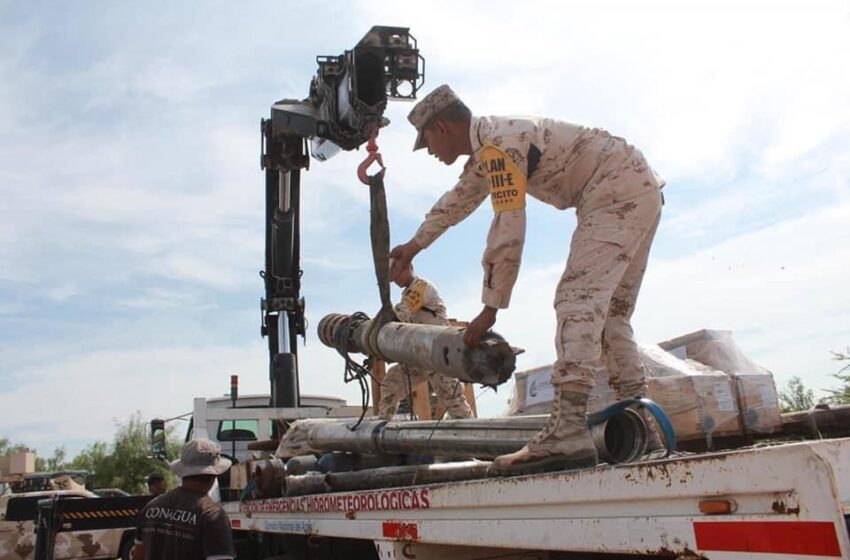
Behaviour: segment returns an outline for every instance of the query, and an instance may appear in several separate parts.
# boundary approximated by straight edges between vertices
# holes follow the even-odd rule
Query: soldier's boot
[[[647,429],[647,440],[646,455],[656,455],[661,450],[666,449],[666,448],[659,434],[656,421],[652,413],[647,408],[641,408],[639,411],[643,419]]]
[[[473,418],[472,410],[464,394],[464,383],[456,379],[451,379],[438,373],[434,373],[429,377],[429,381],[437,396],[440,406],[444,407],[452,419],[458,419]]]
[[[444,395],[442,400],[447,412],[452,419],[464,419],[473,417],[473,413],[471,407],[467,401],[463,392],[463,383],[458,386],[452,388],[452,392]],[[439,390],[437,396],[441,396]]]
[[[396,413],[400,399],[389,390],[382,393],[377,406],[377,414],[380,419],[387,420],[391,420]]]
[[[635,407],[643,420],[647,430],[647,443],[644,455],[662,456],[659,451],[666,448],[663,440],[660,436],[658,429],[659,428],[653,414],[646,407]],[[646,396],[644,392],[642,395],[639,391],[637,395],[633,393],[630,395],[621,389],[614,392],[618,401],[630,400],[633,398],[642,398]]]
[[[446,409],[452,419],[464,419],[473,418],[472,408],[464,401],[461,403],[454,403],[446,405]]]
[[[598,455],[586,420],[587,395],[563,390],[556,385],[552,411],[545,428],[533,437],[531,441],[518,451],[497,457],[490,466],[490,473],[496,475],[527,474],[558,470],[570,470],[595,466],[598,462]]]

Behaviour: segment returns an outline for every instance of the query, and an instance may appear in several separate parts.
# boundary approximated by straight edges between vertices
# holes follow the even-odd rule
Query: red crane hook
[[[377,129],[373,129],[369,137],[366,148],[369,153],[363,161],[358,167],[357,174],[360,181],[365,185],[369,185],[369,177],[367,173],[369,167],[376,162],[379,164],[381,169],[377,175],[381,175],[385,172],[386,168],[383,163],[382,156],[378,151],[378,147],[376,141],[377,133]]]

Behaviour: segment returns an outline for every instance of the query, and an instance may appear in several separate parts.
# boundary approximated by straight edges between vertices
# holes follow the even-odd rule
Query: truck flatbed
[[[226,508],[236,531],[374,540],[380,558],[597,558],[593,554],[633,555],[637,557],[738,559],[849,558],[848,517],[850,513],[850,438],[783,444],[613,466],[603,465],[586,470],[365,491],[334,493],[226,503]]]

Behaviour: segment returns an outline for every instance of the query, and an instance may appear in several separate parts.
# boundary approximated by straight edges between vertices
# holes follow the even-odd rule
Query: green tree
[[[805,387],[800,377],[795,376],[790,379],[786,385],[785,389],[781,390],[779,395],[781,413],[793,412],[811,409],[814,403],[814,393],[812,389]]]
[[[66,461],[67,453],[63,445],[55,448],[52,456],[46,459],[45,468],[48,471],[57,471],[67,469],[70,465]]]
[[[92,488],[98,488],[111,487],[111,477],[109,470],[110,455],[107,443],[98,441],[86,448],[77,455],[70,464],[73,469],[86,470],[89,474],[89,486]]]
[[[84,469],[90,472],[90,487],[95,488],[119,488],[134,494],[140,494],[146,492],[146,480],[149,475],[156,473],[162,475],[172,483],[174,479],[166,464],[150,456],[149,433],[149,425],[141,418],[141,413],[137,412],[122,424],[118,424],[115,436],[111,445],[104,442],[96,442],[85,449],[72,462],[73,468]],[[173,437],[169,437],[168,444],[169,457],[179,455],[180,443]]]
[[[36,454],[35,463],[35,471],[45,471],[50,470],[48,464],[51,460],[39,456],[36,450],[25,444],[17,443],[13,443],[7,438],[0,438],[0,456],[9,456],[17,453],[30,451]],[[56,449],[52,461],[56,463],[61,463],[64,459],[64,449]]]
[[[827,389],[830,394],[828,399],[831,403],[838,404],[850,404],[850,346],[843,352],[832,352],[834,360],[841,362],[846,362],[833,377],[839,380],[843,385],[837,389]]]
[[[8,438],[0,438],[0,456],[9,456],[13,454],[20,452],[31,451],[26,445],[22,444],[12,444]]]
[[[36,471],[52,471],[68,469],[85,470],[89,473],[89,488],[119,488],[134,494],[140,494],[146,492],[146,480],[148,476],[155,473],[164,476],[173,486],[175,478],[170,472],[167,464],[151,456],[149,438],[149,424],[142,419],[140,412],[136,412],[125,423],[116,423],[116,432],[111,443],[97,441],[87,447],[71,460],[68,460],[67,453],[63,446],[57,447],[50,458],[36,457]],[[174,434],[174,429],[170,427],[167,431],[167,457],[179,457],[181,444]],[[0,456],[9,455],[16,452],[29,449],[25,444],[12,444],[8,438],[0,438]]]

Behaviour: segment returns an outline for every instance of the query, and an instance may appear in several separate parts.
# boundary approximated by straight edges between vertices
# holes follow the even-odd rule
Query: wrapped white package
[[[740,434],[739,414],[731,380],[727,375],[695,362],[681,360],[655,346],[641,346],[641,351],[648,375],[648,396],[662,407],[668,415],[680,441],[706,440],[710,448],[713,438]],[[551,365],[514,373],[515,382],[507,414],[514,415],[542,414],[550,411],[554,392],[551,382]],[[601,367],[596,374],[596,384],[588,399],[588,412],[597,412],[617,401],[607,381],[607,374]]]
[[[735,343],[731,331],[704,329],[659,343],[661,348],[680,358],[695,361],[725,373],[731,377],[744,431],[748,433],[767,434],[779,431],[782,427],[781,413],[775,383],[771,372],[755,363],[746,356]]]

